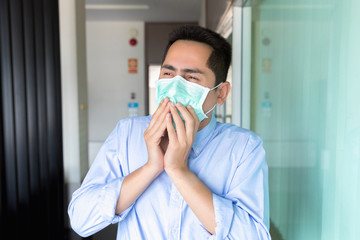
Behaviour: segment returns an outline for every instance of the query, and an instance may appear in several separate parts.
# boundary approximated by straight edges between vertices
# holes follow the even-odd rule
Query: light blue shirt
[[[230,124],[217,123],[213,115],[209,124],[197,133],[196,138],[188,158],[189,167],[206,185],[213,193],[213,201],[217,226],[213,235],[207,232],[164,171],[155,179],[138,199],[129,208],[119,215],[115,215],[115,209],[123,181],[126,176],[147,162],[148,156],[143,134],[150,122],[152,116],[131,118],[119,121],[116,127],[107,139],[100,150],[80,188],[74,192],[68,210],[72,227],[78,234],[85,237],[93,234],[111,224],[118,223],[117,239],[135,240],[148,239],[161,240],[182,239],[186,240],[215,239],[242,239],[246,240],[271,239],[268,231],[269,225],[268,170],[261,139],[252,132]]]

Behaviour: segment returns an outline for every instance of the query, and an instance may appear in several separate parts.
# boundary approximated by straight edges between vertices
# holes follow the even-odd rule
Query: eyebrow
[[[182,72],[187,73],[203,74],[205,73],[199,69],[195,68],[196,69],[182,69]]]
[[[164,68],[172,71],[176,71],[176,68],[171,65],[165,64],[167,65],[162,65],[161,69],[162,68],[163,69]]]
[[[204,72],[197,68],[192,69],[188,68],[184,69],[181,69],[181,72],[186,73],[193,73],[204,74]],[[166,64],[164,65],[160,68],[164,68],[172,71],[176,71],[177,70],[174,66]]]

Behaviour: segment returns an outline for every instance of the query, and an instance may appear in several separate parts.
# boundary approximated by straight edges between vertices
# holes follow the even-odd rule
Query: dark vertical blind
[[[64,239],[64,195],[62,143],[61,103],[59,31],[58,0],[0,0],[0,75],[1,79],[0,92],[1,101],[0,108],[0,151],[0,239],[27,239],[31,236],[35,239]]]

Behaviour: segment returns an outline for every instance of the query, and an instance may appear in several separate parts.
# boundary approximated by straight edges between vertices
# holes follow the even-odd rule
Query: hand
[[[160,104],[153,116],[148,127],[144,133],[144,137],[148,152],[148,163],[127,175],[123,181],[120,192],[115,211],[117,215],[119,214],[131,206],[146,189],[151,183],[164,169],[164,151],[161,147],[164,141],[162,136],[166,129],[167,123],[166,118],[166,114],[170,112],[169,106],[168,104],[169,100],[165,99]]]
[[[196,136],[200,122],[194,110],[189,106],[185,107],[178,103],[176,107],[170,104],[170,110],[171,114],[167,113],[166,118],[168,138],[168,144],[164,159],[164,168],[171,180],[183,197],[186,202],[209,233],[214,234],[216,225],[215,218],[215,212],[213,202],[212,192],[208,188],[188,167],[188,163],[187,158]],[[177,110],[179,110],[185,121],[185,126],[184,124]],[[172,122],[173,118],[176,128],[176,133]]]
[[[194,110],[190,105],[185,108],[181,103],[177,103],[176,107],[171,102],[170,107],[171,116],[168,112],[166,118],[166,125],[168,136],[169,141],[166,152],[164,158],[164,168],[167,173],[178,170],[188,170],[188,165],[187,161],[188,155],[195,139],[200,123],[198,118]],[[183,122],[177,110],[179,110],[185,121],[185,125]],[[176,133],[172,122],[173,118],[176,128]]]
[[[148,127],[144,133],[144,138],[146,143],[148,154],[148,160],[147,165],[151,168],[157,171],[162,171],[164,168],[164,151],[161,147],[162,139],[167,126],[166,115],[170,113],[169,98],[164,98],[166,99],[162,100],[152,118]]]

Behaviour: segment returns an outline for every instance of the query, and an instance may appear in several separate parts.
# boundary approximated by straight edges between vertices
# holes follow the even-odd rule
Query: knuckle
[[[195,122],[193,118],[189,118],[188,122],[190,124],[188,125],[194,126]]]
[[[144,133],[144,137],[145,141],[148,141],[150,139],[150,135],[151,135],[149,131],[150,130],[146,130]]]
[[[149,139],[148,135],[144,135],[144,138],[145,142],[148,142]]]
[[[181,148],[186,148],[188,144],[187,143],[186,141],[181,141],[179,145]]]

